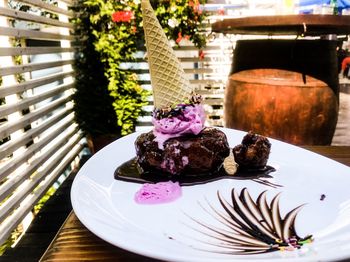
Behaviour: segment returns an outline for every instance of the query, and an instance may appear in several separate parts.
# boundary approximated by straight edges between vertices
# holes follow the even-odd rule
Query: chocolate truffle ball
[[[261,135],[256,134],[252,132],[248,132],[243,138],[242,142],[238,145],[233,148],[233,154],[236,162],[239,166],[239,168],[244,169],[263,169],[266,165],[270,154],[271,144],[267,138]]]

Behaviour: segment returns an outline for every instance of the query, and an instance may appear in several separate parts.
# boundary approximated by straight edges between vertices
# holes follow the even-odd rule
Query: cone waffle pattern
[[[142,0],[143,25],[144,29],[146,42],[148,61],[150,69],[152,89],[153,89],[154,102],[155,108],[163,108],[168,107],[174,104],[178,104],[183,102],[190,97],[192,90],[189,80],[186,78],[185,73],[181,66],[180,62],[176,56],[174,51],[171,46],[148,0]]]

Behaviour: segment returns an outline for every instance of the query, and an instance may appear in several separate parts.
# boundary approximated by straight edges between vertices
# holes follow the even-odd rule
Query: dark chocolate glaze
[[[280,186],[266,181],[261,178],[273,178],[269,173],[276,171],[274,167],[268,166],[262,169],[257,170],[239,169],[235,175],[228,175],[222,167],[217,173],[203,174],[194,174],[196,175],[187,174],[183,176],[169,175],[155,171],[149,172],[144,172],[139,166],[135,157],[119,166],[115,171],[114,175],[115,179],[123,181],[139,183],[152,183],[169,181],[178,182],[182,186],[188,186],[202,184],[227,178],[229,179],[244,180],[252,180],[259,183],[262,183],[268,186],[274,187],[278,187]]]
[[[281,215],[279,200],[279,194],[275,195],[270,203],[267,202],[266,191],[261,192],[255,202],[249,193],[247,188],[242,189],[240,194],[234,187],[231,192],[231,198],[228,202],[217,190],[217,196],[220,204],[223,209],[212,206],[207,202],[210,208],[204,208],[205,211],[220,222],[225,227],[219,227],[204,223],[193,216],[187,216],[199,225],[197,232],[202,233],[205,238],[209,237],[209,239],[202,242],[212,246],[211,251],[205,249],[204,251],[237,255],[244,255],[264,253],[274,251],[292,250],[300,249],[304,244],[313,242],[312,234],[303,238],[299,237],[295,229],[295,221],[297,216],[303,205],[298,206],[290,211],[283,217]],[[254,215],[248,210],[255,210]]]

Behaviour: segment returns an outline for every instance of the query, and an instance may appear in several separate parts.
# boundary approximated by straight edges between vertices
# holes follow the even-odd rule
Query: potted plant
[[[77,74],[76,86],[77,90],[74,96],[75,103],[76,119],[82,130],[91,136],[96,135],[106,135],[116,137],[133,132],[138,118],[144,114],[143,107],[148,104],[147,98],[151,94],[142,88],[138,83],[137,75],[122,67],[123,62],[134,61],[136,51],[144,50],[144,43],[141,6],[139,0],[126,0],[122,1],[108,0],[77,0],[74,9],[76,14],[75,23],[78,46],[75,67]],[[159,19],[168,37],[178,44],[184,38],[193,42],[199,49],[205,45],[205,37],[198,29],[206,17],[199,5],[206,1],[192,0],[168,0],[166,1],[151,1]]]
[[[105,74],[104,64],[101,61],[100,53],[95,50],[94,42],[96,41],[96,36],[92,34],[93,29],[90,22],[90,14],[92,11],[88,5],[85,5],[83,0],[79,0],[74,7],[76,17],[74,22],[77,45],[75,56],[74,68],[75,72],[75,86],[76,90],[73,95],[75,116],[78,125],[88,138],[90,149],[94,153],[111,141],[121,136],[121,128],[117,124],[117,118],[112,104],[114,99],[109,95],[108,87],[108,80]]]

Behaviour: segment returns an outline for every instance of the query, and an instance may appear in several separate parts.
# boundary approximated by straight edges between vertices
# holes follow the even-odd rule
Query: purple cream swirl
[[[187,134],[192,134],[196,135],[200,133],[204,128],[205,116],[203,106],[199,104],[193,105],[186,105],[183,110],[181,114],[174,116],[170,116],[158,119],[154,117],[152,118],[152,122],[154,126],[154,130],[153,131],[156,138],[155,139],[158,143],[159,149],[164,149],[163,145],[165,141],[171,138],[178,137]]]

